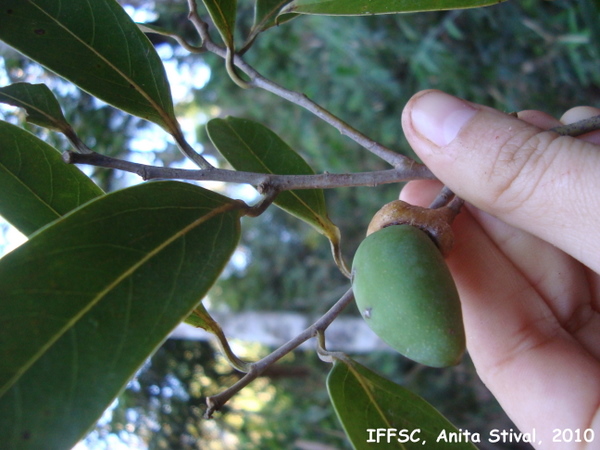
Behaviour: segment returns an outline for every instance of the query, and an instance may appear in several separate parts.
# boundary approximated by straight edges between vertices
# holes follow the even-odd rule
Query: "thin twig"
[[[561,135],[575,137],[594,131],[600,130],[600,115],[587,118],[582,120],[571,124],[563,125],[553,128],[549,130],[557,133]]]
[[[348,137],[365,149],[397,168],[403,168],[410,167],[415,161],[382,145],[368,137],[354,128],[313,101],[303,94],[289,90],[272,81],[265,78],[253,69],[240,60],[237,65],[245,73],[253,80],[255,86],[259,87],[303,108],[312,113],[320,119],[334,128],[341,134]]]
[[[301,333],[258,362],[250,365],[250,370],[239,380],[233,385],[224,391],[214,396],[206,398],[208,409],[205,413],[205,418],[211,418],[215,411],[219,410],[227,401],[250,383],[260,376],[264,370],[308,340],[325,330],[341,312],[347,306],[351,303],[354,297],[350,288],[320,319]]]
[[[289,90],[263,76],[237,54],[229,56],[227,49],[215,44],[208,32],[208,25],[200,18],[194,0],[188,0],[189,14],[189,19],[196,29],[203,42],[203,46],[209,51],[225,59],[233,56],[232,63],[249,77],[249,81],[245,81],[245,87],[257,87],[272,93],[290,102],[302,107],[333,127],[343,135],[348,137],[372,153],[396,168],[410,168],[415,162],[410,158],[394,151],[382,145],[366,136],[310,99],[304,94]]]
[[[430,209],[436,209],[447,205],[454,196],[454,193],[446,186],[444,186],[432,203],[429,206]]]
[[[342,187],[365,186],[374,186],[420,179],[433,179],[431,172],[423,165],[416,163],[409,168],[390,169],[379,171],[351,173],[343,174],[326,173],[311,175],[282,175],[247,172],[214,168],[195,170],[152,166],[114,158],[94,152],[85,154],[73,152],[66,152],[62,157],[67,163],[82,164],[121,170],[139,175],[145,180],[158,179],[172,179],[206,181],[216,181],[249,184],[257,188],[260,193],[267,194],[274,190],[279,191],[303,189],[325,189]]]

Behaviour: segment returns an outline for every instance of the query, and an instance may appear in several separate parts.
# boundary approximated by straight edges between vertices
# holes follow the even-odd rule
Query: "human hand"
[[[523,434],[536,431],[536,449],[565,449],[600,448],[600,256],[600,131],[576,139],[545,131],[562,123],[538,111],[524,111],[516,118],[489,108],[460,100],[438,91],[424,91],[414,96],[405,107],[402,122],[406,137],[414,150],[437,177],[467,203],[454,222],[455,245],[447,260],[460,292],[469,353],[481,378]],[[438,182],[417,181],[406,185],[400,198],[412,204],[427,205],[442,185]],[[585,429],[593,429],[596,436],[593,442],[556,442],[564,430],[580,431],[581,440]],[[561,118],[566,123],[600,114],[597,108],[573,108]]]

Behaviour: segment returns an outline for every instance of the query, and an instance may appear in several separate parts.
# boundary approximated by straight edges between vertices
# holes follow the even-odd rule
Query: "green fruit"
[[[432,367],[443,367],[457,364],[465,350],[465,337],[460,302],[456,287],[448,268],[440,252],[431,239],[421,229],[408,225],[394,225],[379,230],[371,234],[361,243],[354,257],[352,272],[352,281],[355,300],[363,317],[374,332],[391,347],[412,360]]]

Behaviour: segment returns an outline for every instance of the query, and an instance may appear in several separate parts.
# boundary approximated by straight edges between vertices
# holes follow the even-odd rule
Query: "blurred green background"
[[[589,0],[518,0],[480,9],[403,15],[360,17],[300,17],[262,34],[244,58],[265,76],[288,88],[303,93],[368,136],[397,151],[410,155],[399,121],[404,104],[417,90],[434,88],[508,112],[535,108],[557,116],[576,104],[600,106],[600,32],[597,2]],[[212,343],[169,339],[146,365],[80,448],[224,449],[288,449],[319,450],[350,448],[326,396],[325,379],[330,366],[319,361],[314,351],[296,351],[235,397],[213,421],[203,420],[204,398],[231,385],[240,375],[230,369]],[[150,36],[170,70],[178,111],[193,144],[225,168],[209,142],[203,125],[211,117],[233,115],[256,120],[270,127],[308,160],[316,172],[347,172],[386,169],[382,162],[309,113],[264,91],[240,89],[228,79],[222,60],[211,54],[190,55],[163,36]],[[349,286],[332,262],[328,241],[311,228],[273,207],[259,218],[245,220],[238,263],[230,265],[210,296],[210,308],[219,311],[292,311],[316,318],[328,309]],[[61,81],[3,46],[0,78],[4,84],[17,81],[47,82],[59,97],[68,118],[89,146],[102,153],[154,164],[187,167],[172,143],[143,121],[125,115]],[[494,427],[509,430],[513,425],[477,376],[468,358],[456,368],[440,370],[421,367],[388,351],[354,355],[358,361],[425,397],[459,428],[484,434]],[[371,217],[381,205],[397,197],[400,185],[371,188],[343,188],[325,192],[331,218],[342,230],[344,256],[350,261]],[[180,0],[121,0],[135,18],[178,32],[194,44],[198,41],[187,19],[186,1]],[[85,168],[104,189],[111,190],[141,181],[114,171]],[[240,1],[238,37],[246,36],[253,19],[253,2]],[[266,355],[270,349],[257,344],[239,342],[235,349],[250,360]],[[61,149],[68,148],[63,139],[40,129],[30,128]],[[480,444],[479,448],[529,449],[524,444]],[[14,123],[24,119],[19,111],[4,108],[1,115]],[[252,191],[216,185],[212,186],[234,195]],[[358,315],[353,306],[343,314]]]

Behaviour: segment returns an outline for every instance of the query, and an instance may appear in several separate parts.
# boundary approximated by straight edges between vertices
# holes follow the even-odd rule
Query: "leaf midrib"
[[[164,109],[161,104],[160,105],[150,96],[146,93],[144,89],[131,78],[108,60],[105,57],[77,35],[70,31],[69,28],[48,12],[31,0],[27,0],[32,6],[36,8],[53,22],[85,47],[87,48],[125,80],[147,101],[163,120],[171,133],[176,133],[178,129],[176,122]],[[156,85],[156,80],[152,71],[150,72]],[[95,33],[95,27],[93,31]]]
[[[64,333],[70,329],[86,314],[118,285],[132,274],[166,247],[198,226],[214,217],[239,207],[235,202],[229,202],[213,209],[208,213],[200,217],[170,236],[145,255],[138,261],[116,278],[90,300],[85,307],[80,310],[58,330],[45,345],[41,346],[39,350],[33,354],[31,358],[16,371],[14,376],[9,379],[0,389],[0,397],[2,397],[9,388],[42,356]]]

